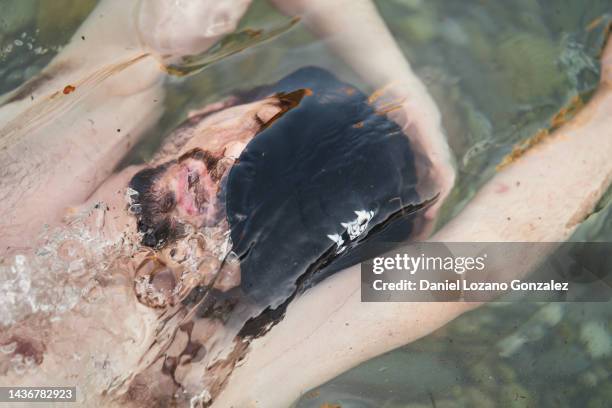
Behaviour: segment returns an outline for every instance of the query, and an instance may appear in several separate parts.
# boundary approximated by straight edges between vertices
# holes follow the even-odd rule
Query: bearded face
[[[197,228],[215,225],[224,215],[221,196],[222,190],[221,186],[223,177],[233,162],[221,153],[213,153],[196,148],[182,155],[178,159],[166,162],[155,167],[146,168],[137,173],[130,182],[129,186],[132,190],[130,210],[137,216],[139,232],[143,233],[143,245],[157,248],[183,235],[187,223]]]
[[[186,152],[177,159],[165,162],[160,165],[143,169],[134,176],[128,186],[133,190],[130,195],[131,203],[130,209],[136,215],[139,231],[143,233],[143,245],[158,248],[184,234],[187,224],[197,228],[215,225],[225,216],[224,190],[223,185],[228,171],[247,145],[254,137],[288,112],[299,105],[304,96],[311,92],[307,89],[298,88],[294,91],[275,93],[272,88],[265,87],[250,95],[230,98],[221,105],[217,104],[191,114],[189,119],[171,135],[162,151],[164,158],[177,152]]]

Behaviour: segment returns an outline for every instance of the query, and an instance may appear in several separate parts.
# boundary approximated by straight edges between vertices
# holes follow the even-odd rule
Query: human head
[[[159,247],[172,240],[181,236],[185,231],[185,226],[189,224],[197,228],[216,224],[223,215],[221,195],[221,181],[231,163],[223,157],[223,152],[211,152],[196,147],[176,158],[153,167],[145,168],[134,175],[129,184],[131,201],[130,209],[137,217],[137,225],[139,232],[143,233],[143,245],[151,247]]]
[[[199,111],[193,112],[186,121],[169,136],[151,165],[135,174],[129,184],[130,211],[136,216],[138,229],[143,235],[143,245],[158,248],[184,234],[187,225],[199,228],[214,225],[224,217],[223,188],[225,176],[248,142],[263,128],[292,106],[295,102],[285,100],[283,96],[275,95],[240,104],[236,98],[210,105]]]

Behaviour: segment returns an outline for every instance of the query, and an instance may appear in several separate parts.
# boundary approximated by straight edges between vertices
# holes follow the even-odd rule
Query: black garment
[[[414,214],[412,210],[422,202],[415,189],[417,181],[413,154],[409,141],[396,124],[373,110],[363,93],[321,69],[311,67],[298,70],[276,84],[251,92],[247,99],[256,99],[278,92],[290,92],[305,88],[309,90],[298,105],[286,113],[251,141],[229,173],[226,194],[226,207],[234,249],[241,259],[242,290],[256,302],[275,308],[298,290],[308,287],[341,268],[357,263],[380,252],[374,242],[406,240],[410,236]],[[356,211],[371,211],[372,217],[363,233],[353,239],[342,224],[357,219]],[[345,241],[341,247],[327,236],[338,234]]]

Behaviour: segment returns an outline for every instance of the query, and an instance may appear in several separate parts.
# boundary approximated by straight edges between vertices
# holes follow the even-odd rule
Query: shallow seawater
[[[499,0],[469,0],[455,3],[443,0],[380,0],[375,3],[418,75],[426,82],[441,110],[447,137],[457,160],[458,182],[443,210],[440,225],[461,210],[513,146],[548,125],[553,115],[576,95],[587,95],[597,85],[598,65],[596,57],[600,49],[606,19],[612,18],[612,6],[605,0],[523,0],[510,2]],[[307,393],[295,406],[302,408],[327,406],[356,407],[522,407],[607,406],[612,398],[612,309],[608,303],[496,303],[469,313],[419,341],[372,360]],[[300,67],[311,64],[327,68],[344,80],[366,88],[351,70],[299,25],[269,41],[221,60],[187,78],[168,77],[165,112],[160,121],[132,151],[125,163],[137,163],[150,158],[166,133],[184,119],[187,112],[235,91],[275,81]],[[97,2],[73,0],[0,0],[0,95],[34,76],[58,52]],[[594,213],[572,237],[578,241],[612,241],[612,208],[609,193]],[[255,1],[240,27],[276,27],[288,21],[263,1]]]
[[[457,159],[459,181],[445,209],[447,218],[458,212],[479,186],[493,174],[496,165],[513,144],[546,127],[552,115],[575,95],[587,93],[597,84],[597,59],[602,36],[593,25],[601,15],[610,19],[612,7],[604,1],[522,1],[518,2],[480,1],[459,2],[398,0],[377,2],[381,12],[420,76],[425,80],[439,105],[449,140]],[[494,303],[463,316],[421,340],[363,364],[305,395],[295,406],[302,408],[337,404],[342,407],[536,407],[607,406],[612,396],[610,377],[612,373],[612,311],[609,303]],[[610,241],[612,237],[612,216],[608,198],[601,201],[599,212],[590,217],[571,238],[577,241]]]

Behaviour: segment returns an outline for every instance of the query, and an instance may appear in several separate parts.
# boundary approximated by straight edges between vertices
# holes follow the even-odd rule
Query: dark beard
[[[215,224],[225,217],[224,204],[224,189],[220,187],[225,184],[225,176],[229,167],[220,161],[223,156],[217,155],[195,148],[182,155],[178,160],[169,161],[155,167],[143,169],[134,175],[129,184],[130,189],[134,190],[130,196],[131,201],[128,210],[137,217],[137,230],[143,234],[142,245],[154,248],[159,248],[183,236],[185,232],[184,225],[169,214],[175,203],[174,193],[167,193],[161,196],[155,189],[156,184],[171,165],[190,159],[202,161],[205,165],[213,181],[219,183],[219,189],[216,194],[217,202],[220,207],[214,221]],[[196,186],[196,202],[199,207],[203,206],[206,200],[204,191],[199,191],[204,187]]]

